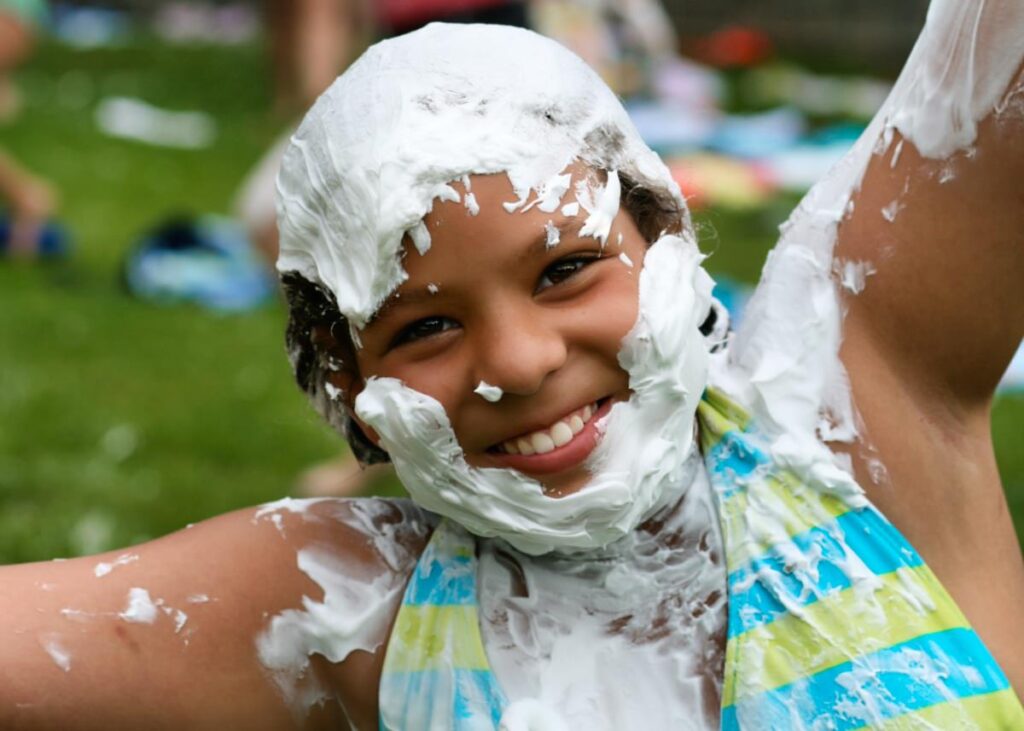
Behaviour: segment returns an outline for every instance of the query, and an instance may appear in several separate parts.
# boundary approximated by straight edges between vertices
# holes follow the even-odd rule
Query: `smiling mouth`
[[[529,473],[542,474],[557,472],[571,468],[583,461],[596,446],[600,438],[598,423],[610,410],[612,397],[605,397],[575,410],[549,426],[496,444],[487,450],[488,455],[501,465]]]
[[[549,426],[500,443],[487,450],[492,453],[529,456],[546,454],[569,443],[581,432],[605,399],[603,399],[586,405],[568,414]]]

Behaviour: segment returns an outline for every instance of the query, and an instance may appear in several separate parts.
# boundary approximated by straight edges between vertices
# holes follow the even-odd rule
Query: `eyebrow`
[[[404,307],[418,305],[428,300],[437,298],[439,294],[431,292],[425,288],[419,288],[404,293],[396,292],[389,296],[380,306],[367,323],[366,328],[379,320],[385,319],[396,311],[400,311]]]
[[[536,255],[545,255],[558,246],[548,248],[547,244],[547,223],[553,223],[555,229],[559,234],[559,238],[563,235],[578,236],[578,229],[582,227],[582,222],[575,232],[571,230],[576,220],[577,216],[569,217],[562,216],[560,221],[556,223],[553,218],[548,220],[545,224],[540,235],[531,241],[529,247],[525,250],[520,258],[524,259]]]
[[[403,292],[395,292],[384,301],[367,324],[368,325],[404,307],[411,307],[438,298],[440,292],[432,292],[425,287],[418,287],[409,291]],[[520,254],[518,260],[523,261],[548,254],[554,247],[548,248],[547,243],[547,229],[546,222],[539,235],[533,238]],[[548,220],[554,224],[561,237],[564,233],[570,236],[578,235],[578,231],[571,230],[578,216],[568,217],[563,216],[556,224],[553,218]]]

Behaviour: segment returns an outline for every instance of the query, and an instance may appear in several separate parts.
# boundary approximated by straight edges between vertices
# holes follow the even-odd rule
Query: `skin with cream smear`
[[[318,102],[294,139],[280,177],[281,272],[295,273],[332,299],[346,326],[306,333],[319,350],[305,389],[334,425],[357,424],[369,442],[387,451],[415,501],[286,500],[216,518],[150,543],[97,557],[3,568],[0,727],[35,729],[378,728],[377,694],[390,630],[409,577],[441,515],[476,534],[480,628],[488,658],[510,701],[502,721],[506,731],[585,728],[717,728],[728,609],[722,540],[709,480],[694,439],[696,402],[710,382],[752,410],[772,457],[814,489],[853,505],[878,505],[931,565],[1019,691],[1024,685],[1018,610],[1024,603],[1024,570],[991,451],[988,418],[993,388],[1023,334],[1020,174],[1024,168],[1024,14],[1014,2],[935,1],[927,26],[890,98],[853,152],[810,193],[785,226],[742,327],[725,347],[700,329],[711,313],[710,284],[679,192],[597,76],[559,47],[519,30],[432,26],[413,38],[376,46]],[[678,224],[652,233],[628,207],[632,190],[653,191]],[[871,583],[856,576],[871,612]]]

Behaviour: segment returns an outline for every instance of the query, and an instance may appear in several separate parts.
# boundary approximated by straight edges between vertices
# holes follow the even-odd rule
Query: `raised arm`
[[[986,408],[1024,332],[1024,71],[1020,69],[978,126],[976,138],[967,146],[939,159],[924,157],[915,143],[896,130],[885,154],[872,157],[850,215],[839,227],[836,255],[840,262],[863,262],[863,291],[846,298],[845,338],[871,342],[875,355],[899,367],[899,381],[922,401],[945,401],[956,409]]]
[[[990,432],[990,410],[995,389],[1024,334],[1024,83],[1024,5],[1010,1],[957,3],[941,0],[933,3],[928,25],[875,130],[874,153],[838,229],[833,266],[841,283],[844,313],[841,353],[861,427],[852,453],[854,470],[870,498],[915,545],[1000,662],[1019,694],[1024,686],[1024,647],[1018,630],[1020,606],[1024,603],[1024,566],[995,461]]]
[[[989,424],[993,390],[1024,334],[1024,240],[1024,199],[1019,182],[1024,172],[1024,5],[1016,0],[933,0],[925,28],[888,100],[850,154],[814,187],[785,225],[729,351],[726,387],[741,395],[772,442],[773,454],[820,488],[860,501],[865,495],[915,546],[996,656],[1017,689],[1024,687],[1024,650],[1019,631],[1019,607],[1024,605],[1024,568],[994,456]]]

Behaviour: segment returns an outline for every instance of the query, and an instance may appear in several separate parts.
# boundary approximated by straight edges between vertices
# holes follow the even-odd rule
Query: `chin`
[[[584,490],[593,477],[589,472],[583,468],[579,468],[579,470],[574,470],[574,474],[563,479],[554,479],[550,478],[542,479],[538,479],[542,486],[544,493],[547,497],[560,498],[568,496]]]

